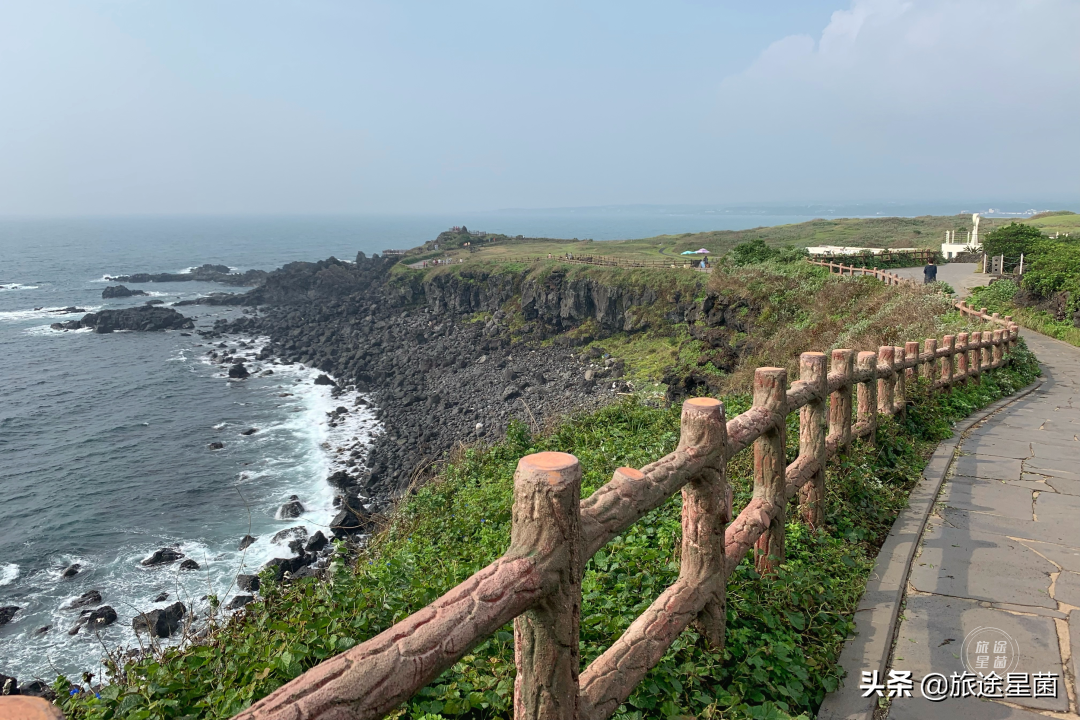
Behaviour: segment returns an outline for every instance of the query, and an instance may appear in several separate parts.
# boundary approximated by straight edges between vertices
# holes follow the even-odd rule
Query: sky
[[[357,0],[0,0],[0,214],[406,213],[641,204],[684,204],[1016,201],[1080,206],[1080,0],[668,0],[664,2]]]

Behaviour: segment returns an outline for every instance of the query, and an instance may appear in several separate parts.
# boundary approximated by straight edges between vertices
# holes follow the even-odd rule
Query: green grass
[[[595,491],[620,464],[639,467],[674,449],[678,436],[678,412],[629,400],[558,426],[551,434],[533,438],[522,425],[512,425],[504,442],[485,450],[468,450],[442,470],[437,480],[403,500],[353,568],[338,563],[331,582],[302,581],[288,586],[267,585],[262,598],[200,645],[129,664],[99,695],[75,692],[67,679],[55,685],[69,719],[227,718],[319,662],[372,636],[429,603],[504,552],[508,544],[513,470],[520,455],[543,450],[574,452],[583,466],[583,496]],[[911,388],[912,405],[905,419],[884,421],[876,446],[857,442],[851,455],[828,469],[827,525],[814,533],[794,520],[787,526],[788,558],[775,576],[762,578],[745,561],[728,582],[727,647],[720,653],[707,650],[693,631],[686,630],[615,715],[626,720],[657,717],[772,718],[811,714],[839,680],[836,662],[844,640],[853,630],[852,616],[879,547],[936,442],[949,435],[952,422],[1030,382],[1038,370],[1033,357],[1021,349],[1016,365],[983,375],[981,381],[945,395],[929,394],[921,382]],[[581,640],[583,663],[593,660],[677,576],[681,501],[677,495],[603,548],[589,562],[583,585]],[[511,716],[514,667],[512,631],[508,625],[478,647],[400,710],[400,717],[503,718]],[[745,451],[729,465],[737,510],[751,497],[752,457]],[[746,395],[725,398],[730,417],[749,406]],[[789,432],[789,460],[797,449],[797,432]]]
[[[1076,346],[1080,346],[1080,328],[1076,327],[1071,321],[1058,319],[1048,311],[1027,307],[1017,306],[1014,301],[1019,289],[1015,283],[1009,280],[1002,280],[985,287],[973,289],[972,296],[969,302],[973,307],[986,308],[989,313],[997,312],[1004,316],[1012,316],[1014,321],[1022,326]]]
[[[1042,233],[1048,235],[1056,233],[1062,233],[1073,234],[1080,233],[1080,214],[1067,211],[1055,211],[1057,212],[1042,213],[1022,221],[1023,224],[1032,225],[1040,229]]]

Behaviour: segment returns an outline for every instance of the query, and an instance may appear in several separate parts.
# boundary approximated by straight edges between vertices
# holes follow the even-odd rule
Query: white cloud
[[[820,37],[789,36],[772,43],[746,70],[721,82],[719,133],[740,139],[730,157],[744,163],[755,152],[768,159],[790,159],[797,175],[777,182],[805,183],[814,175],[811,159],[851,173],[853,191],[873,180],[888,193],[918,181],[928,194],[945,193],[952,197],[1056,190],[1056,198],[1080,188],[1074,169],[1080,157],[1080,133],[1075,132],[1080,111],[1080,3],[1070,0],[854,0],[848,9],[835,11]],[[879,168],[892,162],[898,183],[881,177]]]

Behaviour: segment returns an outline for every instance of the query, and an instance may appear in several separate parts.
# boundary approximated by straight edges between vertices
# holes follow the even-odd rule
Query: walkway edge
[[[922,473],[922,477],[910,494],[908,505],[899,515],[881,549],[855,614],[856,636],[847,641],[838,662],[846,673],[840,688],[826,696],[817,714],[818,720],[871,720],[877,707],[877,696],[863,698],[858,688],[862,671],[878,671],[880,678],[886,675],[910,568],[927,520],[964,436],[972,427],[1039,388],[1045,379],[1041,377],[1033,383],[969,416],[957,424],[952,437],[939,444]]]

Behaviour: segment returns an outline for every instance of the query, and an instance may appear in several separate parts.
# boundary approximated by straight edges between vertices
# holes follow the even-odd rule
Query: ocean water
[[[102,646],[135,645],[130,620],[138,613],[178,600],[204,608],[207,593],[230,599],[233,577],[289,550],[270,541],[273,532],[302,523],[312,532],[328,524],[333,494],[325,481],[345,450],[366,445],[380,431],[369,410],[355,408],[348,422],[331,429],[325,413],[340,405],[354,408],[354,397],[332,399],[327,388],[311,383],[317,373],[303,367],[253,363],[274,373],[236,383],[205,358],[210,347],[196,334],[59,332],[48,328],[69,305],[89,311],[142,304],[147,298],[101,299],[105,275],[183,270],[206,262],[269,270],[289,262],[416,246],[454,224],[517,235],[611,239],[800,222],[807,216],[649,210],[469,213],[452,216],[225,218],[0,218],[0,604],[21,607],[14,620],[0,629],[0,673],[50,681],[59,673],[99,672]],[[93,588],[120,617],[97,638],[84,631],[68,636],[79,614],[63,606]],[[173,283],[134,285],[169,303],[228,288],[212,284]],[[165,545],[175,545],[201,565],[200,571],[178,572],[178,564],[144,569],[139,561]],[[195,306],[180,309],[200,326],[239,310]],[[301,521],[277,520],[276,509],[295,493],[308,509]],[[75,562],[84,568],[76,577],[62,581],[59,571]],[[231,339],[230,344],[247,343],[246,354],[257,355],[259,338]],[[245,553],[237,550],[238,542],[248,532],[259,538]],[[207,449],[214,440],[226,444],[221,451]],[[160,592],[170,593],[166,603],[153,602]]]

